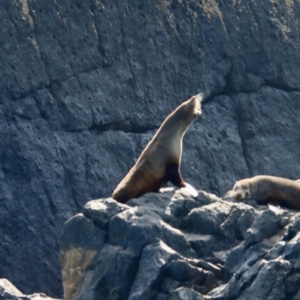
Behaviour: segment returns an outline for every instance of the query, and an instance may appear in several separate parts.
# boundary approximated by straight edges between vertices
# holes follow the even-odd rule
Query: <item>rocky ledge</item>
[[[140,198],[131,200],[125,205],[118,203],[110,198],[90,201],[86,204],[82,213],[75,216],[66,222],[61,239],[61,258],[64,289],[66,300],[74,299],[126,299],[131,300],[154,299],[158,300],[201,299],[300,299],[300,232],[300,213],[291,210],[257,205],[254,201],[239,203],[222,200],[215,195],[200,191],[198,197],[192,197],[183,189],[167,188],[156,194],[147,194]]]
[[[10,282],[9,280],[5,279],[0,279],[0,300],[59,300],[57,299],[51,298],[46,295],[43,293],[37,293],[30,295],[25,295]]]

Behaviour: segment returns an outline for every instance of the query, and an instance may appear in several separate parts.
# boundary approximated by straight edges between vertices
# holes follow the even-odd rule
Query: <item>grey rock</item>
[[[6,279],[1,278],[3,279],[0,279],[0,299],[3,300],[53,300],[59,300],[57,299],[51,298],[46,295],[42,293],[37,293],[30,295],[25,295],[14,286],[11,282]]]
[[[285,249],[286,243],[281,241],[282,242],[279,242],[274,245],[266,256],[266,259],[269,260],[275,259],[280,256],[281,256],[283,252]]]
[[[285,282],[285,278],[288,278],[292,270],[292,266],[288,261],[280,260],[276,260],[274,261],[270,261],[265,264],[259,272],[254,280],[251,284],[252,288],[244,291],[239,295],[238,299],[280,299],[284,300],[289,298],[286,290],[282,288]],[[277,276],[272,276],[275,272]]]
[[[117,246],[106,244],[96,252],[92,252],[93,260],[89,261],[82,259],[83,265],[80,281],[79,279],[75,285],[73,280],[67,281],[69,282],[68,289],[64,288],[66,299],[107,299],[111,298],[122,299],[127,299],[130,291],[130,289],[134,282],[135,276],[139,266],[139,260],[137,256],[129,250],[123,249]],[[88,252],[83,247],[82,252],[85,256],[89,256]],[[73,259],[73,266],[76,266],[76,261]]]
[[[282,254],[282,257],[288,260],[295,260],[297,261],[299,259],[300,251],[299,238],[300,240],[300,233],[298,233],[295,237],[288,242],[286,244],[284,250]]]
[[[93,220],[100,228],[107,229],[109,225],[110,219],[115,215],[129,208],[127,205],[117,204],[115,200],[111,199],[102,199],[104,200],[99,200],[89,201],[84,207],[84,208],[83,212],[86,217]]]
[[[166,188],[160,193],[149,193],[137,199],[130,200],[126,205],[118,203],[110,198],[94,200],[85,205],[85,215],[80,214],[72,218],[65,224],[61,240],[62,271],[66,299],[82,300],[105,299],[175,299],[278,299],[296,299],[299,292],[300,273],[299,254],[299,234],[288,240],[284,239],[297,224],[298,216],[292,210],[284,209],[272,211],[266,206],[253,207],[247,204],[223,200],[212,194],[199,191],[199,198],[190,196],[182,189]],[[80,270],[75,277],[70,270]],[[287,284],[293,286],[287,289]]]
[[[171,294],[170,300],[188,300],[192,299],[197,300],[202,300],[209,299],[209,297],[204,297],[200,294],[190,289],[186,288],[180,288],[176,290]]]
[[[93,250],[97,250],[101,248],[105,243],[108,237],[105,231],[98,227],[94,226],[94,222],[90,219],[86,218],[83,214],[78,214],[66,222],[64,226],[66,230],[62,233],[61,240],[64,242],[60,244],[61,251],[69,250],[69,245],[72,245],[74,247],[85,248]]]
[[[61,240],[62,270],[66,299],[107,299],[118,295],[118,299],[149,299],[159,294],[161,299],[168,295],[183,282],[187,286],[197,285],[199,290],[206,292],[218,282],[222,272],[220,267],[196,258],[197,254],[190,245],[184,233],[180,230],[165,222],[175,217],[178,211],[172,209],[175,202],[180,201],[183,205],[183,210],[186,210],[185,203],[193,200],[187,197],[185,202],[176,199],[182,198],[182,191],[173,189],[161,194],[147,194],[142,197],[143,201],[136,199],[129,201],[127,206],[110,199],[93,200],[84,207],[88,213],[71,218],[65,225]],[[71,274],[74,268],[81,271],[75,276]],[[100,216],[103,216],[104,223],[98,222]],[[214,201],[222,201],[213,196]],[[180,213],[177,218],[182,218]]]
[[[190,228],[195,232],[203,234],[216,235],[221,235],[221,230],[220,226],[230,214],[230,205],[228,205],[225,202],[224,205],[221,205],[217,202],[215,203],[198,208],[193,209],[185,219],[183,223],[184,227]]]
[[[179,230],[172,227],[166,223],[154,212],[150,209],[142,206],[129,209],[116,215],[111,219],[109,227],[109,243],[113,245],[117,245],[121,247],[129,249],[134,253],[138,254],[141,250],[144,247],[149,243],[153,242],[158,238],[162,239],[167,245],[182,254],[196,255],[190,248],[184,234]]]
[[[1,279],[0,282],[0,299],[7,299],[18,300],[20,296],[21,297],[24,296],[22,292],[17,289],[13,284],[6,279]]]
[[[138,271],[134,282],[129,295],[128,299],[132,300],[139,299],[150,299],[155,297],[155,292],[158,290],[162,280],[163,280],[166,275],[166,266],[170,260],[178,258],[178,254],[175,252],[165,244],[160,242],[147,246],[143,249]]]
[[[288,224],[288,229],[286,233],[283,237],[283,240],[286,241],[293,239],[300,230],[300,214],[295,214],[292,218],[292,219],[289,225]]]
[[[282,214],[276,214],[272,211],[271,210],[267,210],[263,212],[259,215],[259,216],[255,221],[252,227],[248,230],[247,231],[245,237],[245,243],[244,247],[247,248],[254,244],[267,238],[268,238],[276,233],[280,229],[283,227],[281,223],[282,219]]]
[[[224,270],[225,276],[225,281],[227,281],[236,273],[242,274],[246,270],[251,266],[263,259],[273,247],[275,243],[274,241],[263,241],[265,242],[255,244],[249,247],[250,248],[245,248],[245,243],[243,242],[233,249],[229,253],[225,262]]]
[[[226,287],[223,287],[223,290],[221,294],[224,299],[239,299],[239,297],[243,290],[247,290],[247,287],[251,285],[253,281],[256,277],[259,271],[263,268],[264,262],[259,261],[252,266],[246,269],[243,265],[242,267],[242,271],[239,270],[236,274],[237,275],[233,275],[229,282],[227,283]],[[214,291],[209,294],[213,295]],[[246,263],[246,265],[250,265],[248,264]],[[250,289],[251,293],[252,289]]]

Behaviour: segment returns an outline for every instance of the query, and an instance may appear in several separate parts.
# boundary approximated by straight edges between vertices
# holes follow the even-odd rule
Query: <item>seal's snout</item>
[[[204,94],[202,93],[200,93],[198,94],[193,97],[194,105],[194,112],[196,116],[200,116],[202,113],[201,107],[201,103],[204,97]]]
[[[202,102],[204,97],[204,93],[197,93],[199,94],[195,95],[196,98],[201,102]]]
[[[235,190],[229,190],[224,197],[225,199],[228,198],[232,198],[239,201],[244,199],[244,195],[245,196],[243,191],[238,188]]]
[[[242,193],[238,193],[235,195],[235,199],[238,200],[242,200],[243,198],[243,197]]]

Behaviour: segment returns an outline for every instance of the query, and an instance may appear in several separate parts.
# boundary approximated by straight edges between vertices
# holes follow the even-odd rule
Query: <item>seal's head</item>
[[[228,197],[233,198],[239,201],[246,199],[250,199],[251,198],[251,194],[249,182],[248,182],[241,180],[242,181],[237,181],[233,188],[233,190],[228,191],[225,197]]]
[[[202,114],[201,107],[201,102],[203,98],[203,94],[199,94],[195,96],[193,96],[188,100],[182,103],[172,114],[175,118],[174,119],[186,128],[198,117]]]
[[[249,199],[251,194],[250,193],[250,188],[249,184],[241,182],[237,182],[234,187],[233,190],[234,191],[236,200],[238,200]]]

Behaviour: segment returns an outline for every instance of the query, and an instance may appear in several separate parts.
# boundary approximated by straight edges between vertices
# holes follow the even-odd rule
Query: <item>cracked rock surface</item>
[[[298,232],[300,221],[300,213],[292,210],[257,205],[255,201],[249,200],[244,203],[226,201],[212,194],[200,190],[198,196],[191,198],[186,191],[167,188],[160,193],[147,194],[138,199],[129,200],[126,205],[120,204],[110,198],[89,201],[84,207],[83,212],[70,219],[65,225],[61,240],[61,259],[65,299],[82,300],[111,299],[138,300],[142,299],[173,300],[210,299],[214,300],[245,299],[260,299],[264,300],[283,299],[298,299],[300,294],[299,242],[300,236]]]
[[[70,0],[13,0],[0,2],[0,238],[0,277],[7,278],[26,294],[42,292],[54,297],[63,297],[59,259],[59,238],[65,221],[82,210],[85,203],[91,199],[109,197],[119,181],[123,178],[166,116],[183,101],[200,92],[206,95],[202,116],[191,126],[184,139],[182,163],[182,177],[196,188],[221,196],[239,179],[259,174],[268,174],[297,179],[300,173],[299,159],[300,155],[299,119],[300,103],[300,27],[300,3],[296,1],[224,1],[206,0],[168,1]],[[198,222],[195,211],[186,221],[186,227]],[[218,233],[220,229],[215,225],[206,229]],[[98,223],[103,225],[111,219],[98,219]],[[251,221],[254,216],[248,212]]]
[[[51,298],[46,295],[47,294],[41,293],[35,293],[31,295],[25,295],[19,290],[10,282],[6,279],[0,279],[0,300],[59,300],[57,299]]]

